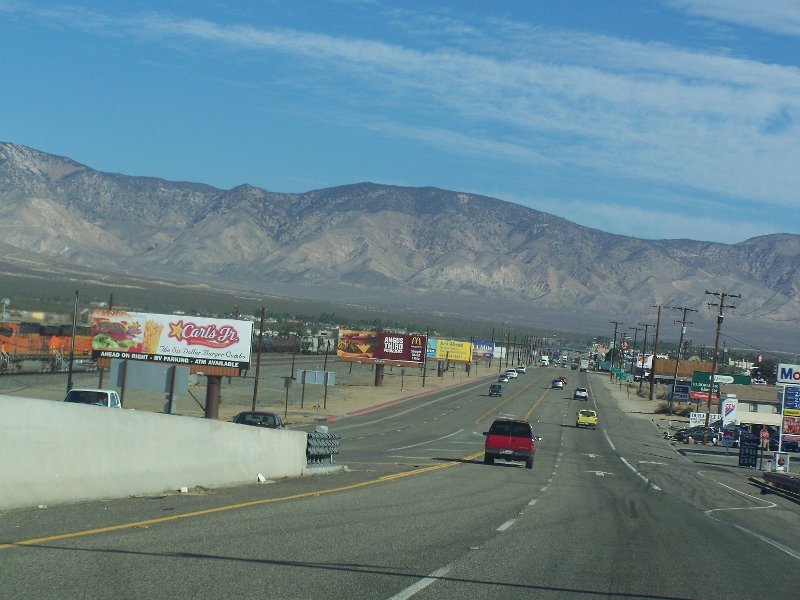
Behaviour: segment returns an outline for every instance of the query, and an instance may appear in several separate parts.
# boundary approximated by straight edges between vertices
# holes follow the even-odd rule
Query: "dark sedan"
[[[279,415],[271,412],[257,411],[246,411],[238,414],[232,419],[232,422],[246,425],[269,428],[280,428],[284,426]]]

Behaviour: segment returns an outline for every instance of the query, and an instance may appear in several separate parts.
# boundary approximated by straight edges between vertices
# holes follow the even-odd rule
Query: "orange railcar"
[[[70,353],[72,346],[72,336],[48,332],[47,329],[55,329],[42,326],[38,331],[27,331],[15,323],[2,323],[0,327],[0,351],[12,357],[46,358],[57,354],[66,355]],[[75,335],[75,355],[81,357],[90,357],[92,340],[91,335]],[[28,326],[28,330],[36,328]]]

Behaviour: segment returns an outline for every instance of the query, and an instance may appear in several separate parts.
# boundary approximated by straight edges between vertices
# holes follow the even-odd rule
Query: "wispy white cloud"
[[[468,25],[446,13],[415,14],[415,22],[436,33],[437,46],[389,43],[366,37],[328,35],[293,29],[234,25],[158,13],[114,15],[72,7],[33,10],[40,19],[100,35],[126,35],[168,45],[181,41],[212,60],[220,60],[214,51],[220,44],[236,52],[284,57],[302,74],[313,68],[313,77],[304,78],[330,100],[325,109],[346,120],[356,109],[360,116],[353,124],[382,134],[412,139],[447,153],[486,157],[487,164],[499,159],[544,169],[559,166],[648,185],[678,186],[703,193],[762,203],[769,209],[788,208],[796,210],[800,176],[796,158],[800,153],[800,69],[739,58],[722,53],[693,51],[660,43],[644,43],[572,31],[556,31],[498,20]],[[780,20],[788,31],[798,24],[792,2],[770,2],[769,18],[752,15],[745,0],[674,0],[672,4],[692,14],[714,17],[730,8],[728,20],[747,21],[774,32]],[[672,218],[686,230],[707,236],[705,224],[664,214],[658,231]],[[642,227],[653,220],[653,212],[641,216]],[[592,215],[592,206],[574,207]]]
[[[707,18],[715,21],[734,24],[746,27],[789,36],[800,36],[800,4],[795,0],[668,0],[669,4],[694,16]]]

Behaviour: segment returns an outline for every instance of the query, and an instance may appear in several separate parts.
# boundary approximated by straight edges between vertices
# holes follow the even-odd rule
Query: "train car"
[[[44,325],[33,323],[2,323],[0,327],[0,352],[9,360],[47,359],[55,355],[65,356],[72,351],[72,343],[71,326],[57,325]],[[90,357],[92,340],[88,327],[83,327],[76,331],[75,340],[75,356],[82,357]]]

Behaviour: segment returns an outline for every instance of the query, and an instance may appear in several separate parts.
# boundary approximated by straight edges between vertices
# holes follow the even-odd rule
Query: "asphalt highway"
[[[800,507],[786,499],[761,495],[745,478],[754,473],[683,457],[665,441],[650,421],[622,412],[603,376],[538,367],[505,385],[503,398],[488,397],[489,378],[330,423],[330,431],[343,435],[339,462],[349,467],[343,473],[219,490],[9,512],[0,516],[0,568],[3,596],[9,598],[438,598],[785,598],[797,596],[796,572],[800,563]],[[518,463],[482,464],[483,433],[498,415],[529,419],[539,437],[533,471]],[[601,422],[596,430],[574,428],[577,409],[596,406]],[[565,374],[570,378],[565,390],[549,389],[552,377]],[[576,386],[589,387],[589,402],[571,399]]]

